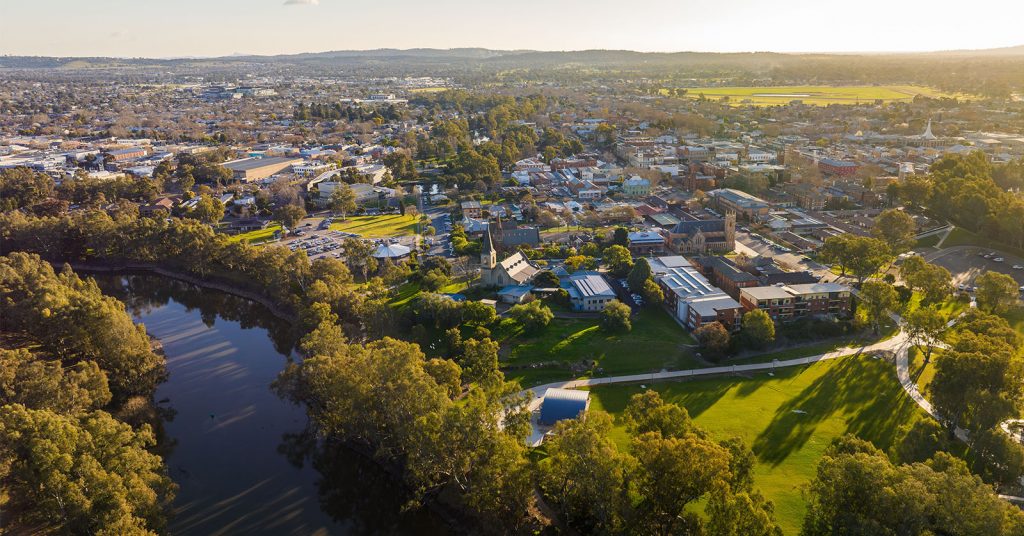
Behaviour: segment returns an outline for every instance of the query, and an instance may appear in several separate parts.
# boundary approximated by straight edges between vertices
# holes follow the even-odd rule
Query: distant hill
[[[790,54],[767,52],[723,53],[703,52],[642,52],[623,50],[538,51],[534,50],[493,50],[481,48],[432,49],[428,48],[402,49],[347,50],[279,55],[236,55],[208,58],[184,58],[164,59],[142,58],[65,57],[0,56],[0,68],[38,69],[59,68],[107,68],[121,66],[156,66],[255,63],[342,65],[374,64],[380,62],[454,64],[503,67],[519,66],[525,67],[582,66],[602,67],[659,66],[695,67],[712,65],[725,67],[748,68],[755,65],[761,68],[798,63],[806,60],[860,57],[1007,57],[1024,56],[1024,45],[994,49],[942,51],[922,53],[874,54],[869,55],[812,53]]]

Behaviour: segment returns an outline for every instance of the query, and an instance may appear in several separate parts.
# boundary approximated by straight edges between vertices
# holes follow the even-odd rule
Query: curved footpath
[[[732,365],[696,369],[692,369],[598,378],[589,378],[544,384],[522,391],[522,393],[532,392],[533,395],[528,405],[530,411],[537,409],[543,400],[543,393],[549,388],[562,388],[569,389],[590,386],[651,381],[675,380],[702,376],[771,370],[778,368],[806,365],[814,363],[867,352],[884,351],[893,351],[910,344],[906,332],[902,331],[892,338],[869,345],[858,347],[844,347],[822,354],[779,361],[775,360],[770,362]]]
[[[931,416],[941,421],[934,408],[921,394],[909,373],[909,350],[912,344],[906,331],[901,327],[900,333],[889,339],[861,347],[845,347],[826,353],[806,357],[770,362],[651,373],[597,378],[590,378],[543,384],[520,392],[532,394],[527,408],[531,413],[536,411],[543,401],[543,396],[548,388],[561,388],[570,389],[584,387],[615,384],[678,380],[688,378],[723,374],[762,371],[809,364],[867,352],[890,351],[895,354],[896,370],[898,379],[902,387],[915,403]],[[531,419],[532,429],[528,442],[532,446],[538,446],[543,440],[546,430],[538,425],[535,419]],[[998,495],[1001,499],[1024,504],[1024,497],[1005,495]],[[954,433],[958,439],[966,442],[968,438],[966,429],[957,428]],[[1009,434],[1010,420],[1000,426]],[[892,314],[893,318],[902,325],[902,320],[898,315]],[[955,318],[947,325],[952,326],[959,318]]]

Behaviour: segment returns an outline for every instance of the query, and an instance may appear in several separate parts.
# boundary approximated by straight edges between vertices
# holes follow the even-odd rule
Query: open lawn
[[[943,351],[942,349],[936,349],[932,351],[930,362],[925,365],[924,358],[924,354],[917,347],[911,347],[908,354],[910,361],[909,373],[911,378],[914,379],[919,392],[928,397],[927,387],[931,382],[935,375],[935,362],[941,358]]]
[[[877,100],[885,102],[911,102],[916,95],[922,95],[930,97],[947,97],[970,98],[965,95],[948,94],[931,88],[918,86],[897,86],[789,86],[767,87],[723,87],[687,88],[686,97],[696,99],[702,95],[710,100],[718,100],[727,97],[730,105],[738,106],[745,105],[761,106],[784,105],[797,100],[809,105],[826,106],[832,104],[845,104],[872,103]]]
[[[848,357],[803,367],[780,369],[774,377],[761,373],[749,379],[725,377],[695,381],[656,384],[648,387],[658,390],[663,398],[686,408],[697,424],[717,438],[740,437],[753,449],[758,458],[754,483],[775,505],[777,517],[786,535],[797,534],[807,508],[801,491],[813,477],[823,451],[833,439],[850,432],[886,450],[890,446],[899,427],[922,417],[923,413],[901,389],[891,363],[866,357]],[[592,390],[592,409],[603,409],[617,416],[621,414],[630,396],[643,390],[637,385],[599,387]],[[612,435],[622,450],[628,448],[628,436],[618,420]]]
[[[404,307],[420,293],[421,290],[419,281],[407,281],[399,286],[396,294],[388,303],[391,307],[399,308]],[[438,290],[437,293],[448,294],[460,293],[468,287],[467,281],[452,281],[447,285]]]
[[[366,238],[388,238],[416,234],[417,217],[410,215],[382,215],[380,216],[352,216],[343,221],[336,221],[330,225],[331,229],[350,233],[354,233]]]
[[[943,235],[941,234],[938,234],[916,240],[916,245],[915,247],[919,248],[928,247],[932,247],[936,246]]]
[[[970,301],[968,297],[964,296],[958,297],[951,296],[939,303],[932,304],[932,307],[936,308],[941,315],[947,319],[953,318],[969,308]],[[907,306],[906,314],[912,312],[920,308],[923,295],[918,292],[914,292]]]
[[[248,232],[230,236],[229,240],[233,242],[244,242],[253,244],[257,244],[271,240],[275,231],[280,231],[282,227],[279,223],[272,223],[267,228]]]
[[[572,364],[594,361],[601,370],[598,375],[606,376],[638,373],[668,369],[696,368],[701,365],[693,357],[689,347],[695,341],[665,311],[657,310],[643,310],[632,319],[632,332],[619,334],[608,334],[599,328],[597,319],[571,319],[555,318],[544,331],[536,335],[526,335],[514,330],[496,330],[495,334],[502,342],[501,365],[505,367],[539,365],[535,368],[515,368],[506,371],[506,377],[518,380],[525,387],[547,382],[595,374],[589,370],[576,376],[569,368]]]

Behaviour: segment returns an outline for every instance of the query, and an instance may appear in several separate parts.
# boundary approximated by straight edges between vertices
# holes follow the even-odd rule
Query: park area
[[[879,100],[886,103],[895,102],[910,102],[917,94],[932,98],[953,97],[963,99],[969,97],[961,94],[951,94],[927,87],[894,85],[892,86],[787,86],[765,87],[724,87],[686,88],[688,98],[699,99],[701,95],[710,100],[728,99],[728,103],[735,106],[745,105],[762,106],[784,105],[796,100],[808,105],[825,106],[832,104],[853,104],[872,103]]]
[[[401,236],[416,234],[417,217],[410,215],[395,215],[365,216],[351,216],[344,220],[336,220],[331,224],[330,229],[344,232],[357,234],[364,238],[391,238]]]
[[[515,322],[507,321],[494,333],[502,341],[501,364],[508,379],[519,381],[524,388],[544,383],[581,377],[607,376],[700,367],[689,346],[696,343],[668,314],[659,309],[643,310],[632,318],[632,331],[625,333],[607,333],[601,330],[597,318],[556,318],[538,334],[528,335],[518,330],[502,332]]]
[[[904,392],[896,378],[892,363],[866,356],[852,356],[801,367],[781,369],[772,375],[763,372],[749,378],[723,377],[703,380],[655,384],[647,387],[657,390],[664,400],[684,406],[696,423],[718,439],[740,436],[759,458],[755,471],[755,485],[775,506],[777,518],[786,535],[798,534],[806,509],[802,490],[813,478],[824,449],[837,437],[849,432],[870,441],[883,450],[889,448],[901,426],[921,418],[924,414]],[[628,449],[628,436],[619,419],[630,397],[645,390],[640,384],[593,388],[591,409],[603,409],[617,417],[613,437],[620,449]]]
[[[279,223],[273,223],[264,229],[259,229],[243,233],[233,235],[228,239],[233,242],[242,242],[252,244],[258,244],[272,240],[275,232],[281,231],[282,227]]]

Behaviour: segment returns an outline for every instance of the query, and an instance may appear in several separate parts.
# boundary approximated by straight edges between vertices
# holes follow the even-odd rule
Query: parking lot
[[[301,224],[296,230],[296,234],[283,241],[283,244],[293,251],[301,250],[305,251],[310,260],[325,257],[342,258],[342,244],[346,238],[358,238],[374,244],[388,243],[405,245],[414,248],[416,244],[415,236],[405,236],[397,238],[383,239],[369,239],[363,238],[358,234],[329,229],[331,219],[327,219],[320,221],[307,221]]]
[[[989,271],[1004,273],[1014,278],[1019,285],[1024,285],[1024,259],[1014,256],[983,248],[971,246],[958,246],[938,251],[933,250],[924,252],[924,258],[930,262],[944,267],[949,270],[953,278],[954,285],[959,289],[975,286],[975,279],[980,275]]]

